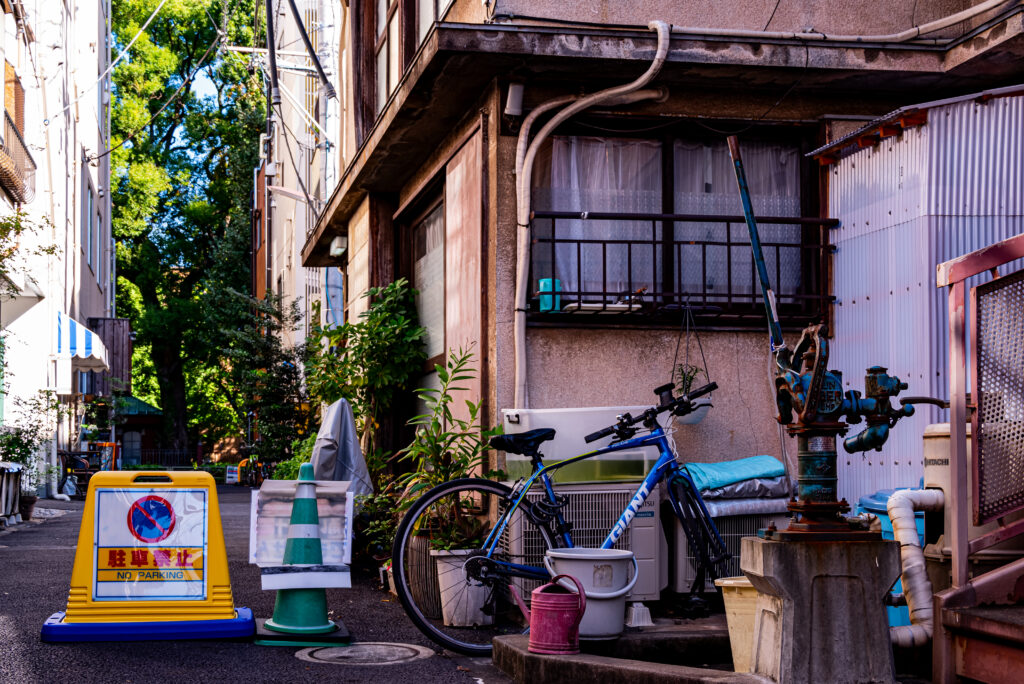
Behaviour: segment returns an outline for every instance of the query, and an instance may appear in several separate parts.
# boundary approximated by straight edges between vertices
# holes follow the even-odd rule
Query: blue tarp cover
[[[712,489],[722,487],[744,480],[755,478],[768,478],[777,477],[785,474],[784,465],[777,459],[768,455],[761,455],[717,463],[686,463],[686,469],[690,474],[698,490]]]

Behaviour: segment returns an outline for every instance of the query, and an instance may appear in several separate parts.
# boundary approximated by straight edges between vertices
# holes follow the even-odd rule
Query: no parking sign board
[[[66,610],[52,614],[42,627],[41,636],[45,642],[105,641],[152,639],[244,638],[256,632],[251,610],[234,606],[216,486],[211,474],[205,472],[105,471],[94,474],[90,481],[78,539]]]
[[[204,488],[174,488],[144,489],[96,488],[95,558],[92,597],[96,600],[123,600],[127,598],[141,598],[153,600],[205,600],[207,596],[208,490]]]

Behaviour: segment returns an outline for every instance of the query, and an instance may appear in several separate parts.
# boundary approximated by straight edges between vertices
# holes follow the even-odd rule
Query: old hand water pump
[[[867,369],[864,394],[855,390],[843,392],[841,372],[828,370],[829,348],[826,325],[820,324],[805,328],[795,348],[789,349],[784,342],[752,207],[737,138],[731,135],[728,140],[769,324],[771,347],[776,363],[775,378],[777,419],[798,441],[798,485],[795,499],[787,506],[794,515],[787,530],[765,530],[765,535],[775,539],[826,540],[878,538],[878,534],[869,532],[841,516],[851,508],[845,500],[837,500],[837,467],[836,438],[847,434],[850,424],[866,423],[866,428],[844,441],[844,449],[849,453],[881,448],[886,441],[891,427],[901,418],[913,415],[914,407],[907,402],[896,409],[889,401],[908,386],[879,365]]]

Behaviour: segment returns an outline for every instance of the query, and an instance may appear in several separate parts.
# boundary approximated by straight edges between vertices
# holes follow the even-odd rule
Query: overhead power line
[[[219,33],[201,58],[194,69],[176,90],[150,118],[147,122],[135,129],[130,133],[115,146],[103,152],[90,157],[88,161],[96,160],[104,157],[119,149],[152,123],[167,107],[171,105],[192,81],[196,75],[203,66],[207,58],[223,37]]]
[[[142,35],[166,3],[168,0],[161,0],[160,4],[156,8],[136,34],[128,44],[117,56],[95,82],[82,91],[80,95],[52,117],[44,120],[44,125],[48,126],[51,120],[64,115],[71,107],[82,99],[93,89],[107,77],[118,63],[128,52],[135,43]]]

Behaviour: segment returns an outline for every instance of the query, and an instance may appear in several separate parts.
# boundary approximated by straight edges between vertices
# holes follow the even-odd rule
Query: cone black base
[[[261,618],[256,620],[256,630],[255,643],[262,645],[297,646],[348,646],[351,642],[351,635],[343,623],[337,619],[333,621],[338,625],[338,629],[332,632],[323,634],[299,634],[278,632],[265,628],[266,619]]]

